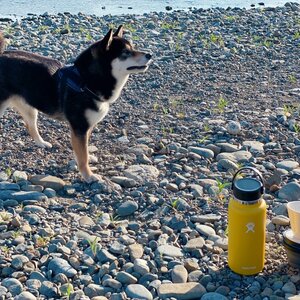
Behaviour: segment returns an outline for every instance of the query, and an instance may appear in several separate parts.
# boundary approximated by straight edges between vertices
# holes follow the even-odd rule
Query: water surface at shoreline
[[[42,14],[46,12],[50,14],[56,14],[60,12],[69,12],[73,14],[76,14],[80,12],[87,14],[93,14],[100,16],[109,14],[113,15],[128,14],[141,14],[156,11],[166,11],[166,7],[170,7],[173,10],[186,10],[190,8],[235,7],[241,7],[250,8],[252,4],[258,7],[260,3],[264,3],[265,6],[280,6],[284,5],[286,1],[282,0],[268,0],[264,1],[250,0],[202,0],[204,1],[194,0],[166,1],[162,0],[146,0],[142,1],[136,0],[117,0],[119,1],[106,0],[102,1],[98,0],[87,0],[83,1],[71,0],[61,0],[46,1],[34,0],[30,1],[22,0],[0,0],[0,16],[13,16],[17,17],[26,16],[28,13],[33,14]],[[294,0],[294,2],[300,3],[300,0]]]

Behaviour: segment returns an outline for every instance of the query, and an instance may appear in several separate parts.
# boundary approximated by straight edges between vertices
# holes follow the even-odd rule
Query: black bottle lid
[[[259,171],[254,168],[250,167],[244,167],[246,168],[242,168],[234,175],[232,185],[233,194],[236,199],[241,201],[250,202],[259,200],[264,192],[263,178]],[[240,173],[245,170],[249,171],[249,170],[254,172],[256,176],[258,176],[260,180],[251,177],[247,177],[236,179],[236,176]]]

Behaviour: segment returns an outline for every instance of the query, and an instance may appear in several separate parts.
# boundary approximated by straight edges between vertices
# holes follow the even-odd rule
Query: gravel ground
[[[99,17],[80,14],[34,15],[18,21],[1,20],[0,28],[9,42],[8,49],[23,49],[53,57],[69,63],[94,40],[101,38],[110,26],[125,25],[127,37],[140,49],[151,50],[155,59],[147,73],[131,77],[118,101],[114,104],[105,120],[95,128],[90,141],[90,160],[94,169],[113,183],[101,182],[88,185],[83,182],[78,174],[70,144],[67,125],[40,115],[39,126],[42,137],[53,144],[53,149],[40,149],[34,145],[27,133],[22,119],[10,109],[0,121],[0,299],[203,299],[300,299],[300,270],[289,266],[282,242],[282,232],[290,227],[285,203],[300,199],[300,78],[299,65],[300,43],[300,5],[288,2],[284,7],[253,9],[201,9],[188,12],[154,13],[138,16],[132,15]],[[266,262],[264,270],[256,276],[241,276],[231,272],[227,264],[227,206],[230,193],[229,184],[235,171],[242,166],[253,166],[260,170],[266,179],[267,227]]]

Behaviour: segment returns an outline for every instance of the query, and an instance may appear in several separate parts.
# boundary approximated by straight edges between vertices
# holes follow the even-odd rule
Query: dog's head
[[[97,69],[106,65],[114,76],[125,76],[131,74],[144,72],[148,69],[152,56],[150,53],[135,50],[131,43],[123,37],[123,26],[121,25],[114,34],[112,29],[110,29],[103,39],[95,43],[80,55],[74,63],[78,65],[83,58],[88,56],[90,57],[89,62],[91,72],[97,72]]]

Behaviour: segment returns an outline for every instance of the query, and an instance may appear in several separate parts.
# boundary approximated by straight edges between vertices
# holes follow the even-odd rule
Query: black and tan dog
[[[39,147],[51,147],[51,144],[43,140],[37,129],[37,116],[40,111],[56,119],[65,120],[69,123],[71,130],[71,141],[79,169],[85,181],[90,182],[100,179],[99,175],[93,174],[88,164],[88,142],[89,136],[94,126],[105,117],[111,104],[117,100],[130,74],[143,72],[147,70],[151,59],[151,54],[135,50],[127,40],[123,38],[123,29],[121,25],[114,34],[111,29],[103,39],[93,44],[76,58],[74,64],[70,66],[65,66],[57,60],[28,52],[16,50],[4,51],[4,39],[0,35],[0,118],[7,107],[13,107],[20,113],[24,120],[30,135]]]

